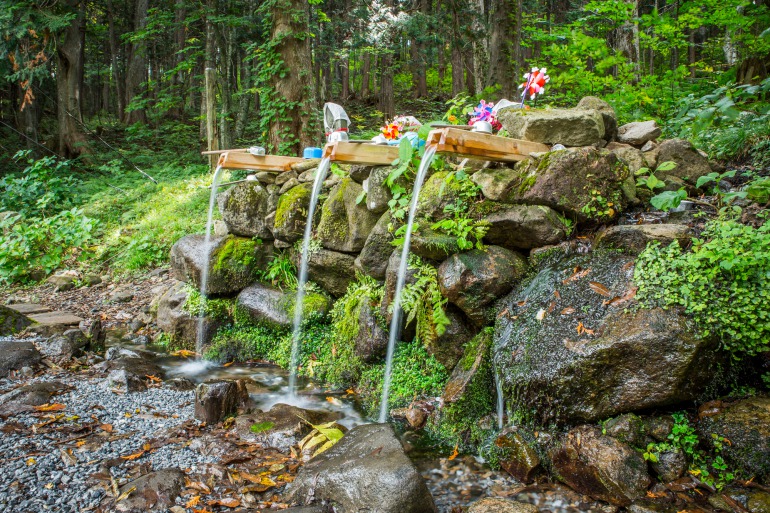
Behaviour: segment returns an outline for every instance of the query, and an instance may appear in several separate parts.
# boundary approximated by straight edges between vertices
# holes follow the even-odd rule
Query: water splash
[[[293,398],[296,394],[297,368],[299,364],[300,342],[300,329],[303,313],[303,307],[308,268],[309,246],[312,234],[312,225],[319,197],[331,164],[330,158],[326,157],[320,163],[316,172],[309,206],[302,247],[296,298],[294,308],[291,357],[289,371],[289,396]]]
[[[390,325],[383,388],[379,414],[379,422],[383,423],[387,420],[389,391],[391,380],[393,356],[396,342],[400,336],[401,308],[401,298],[405,282],[413,226],[420,190],[435,155],[436,149],[434,145],[426,146],[416,177],[409,209],[409,213],[402,251],[394,298],[392,304],[393,311]]]
[[[203,345],[205,338],[205,314],[206,296],[209,276],[211,253],[211,236],[213,220],[213,216],[217,193],[223,170],[221,165],[216,168],[212,181],[207,221],[206,229],[203,248],[204,254],[204,258],[201,273],[200,286],[201,302],[198,314],[198,318],[196,336],[196,351],[198,358],[202,358]]]
[[[497,372],[494,372],[497,397],[497,409],[498,425],[498,429],[502,430],[504,423],[504,401],[501,381],[499,376]]]

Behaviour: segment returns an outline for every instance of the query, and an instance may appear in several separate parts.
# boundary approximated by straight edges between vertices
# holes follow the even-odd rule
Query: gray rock
[[[344,178],[342,182],[331,190],[321,210],[321,218],[317,230],[317,236],[325,248],[332,250],[344,252],[357,252],[361,251],[370,233],[381,216],[368,210],[365,205],[356,203],[356,199],[363,191],[361,186],[349,178]]]
[[[241,291],[237,298],[237,305],[245,310],[253,321],[279,327],[287,327],[291,325],[293,319],[294,307],[296,299],[296,292],[290,291],[285,292],[260,284],[259,282]],[[316,314],[325,315],[329,310],[329,299],[317,293],[306,293],[304,300],[303,311],[305,316]]]
[[[355,260],[355,269],[378,280],[384,280],[386,272],[388,260],[393,251],[393,247],[392,243],[393,237],[388,228],[391,220],[389,212],[385,212],[377,222],[367,238],[363,248],[358,256]]]
[[[174,378],[164,382],[163,386],[171,390],[183,391],[187,391],[195,389],[196,387],[195,383],[190,380],[186,378]]]
[[[687,460],[683,453],[676,450],[671,450],[657,454],[658,461],[651,464],[652,468],[662,482],[666,483],[674,481],[682,477],[685,473],[688,467]]]
[[[109,348],[106,352],[105,357],[106,360],[115,360],[121,358],[141,358],[141,355],[129,349],[117,346],[114,346]]]
[[[42,360],[41,355],[31,342],[17,341],[0,340],[0,378],[6,378],[11,370],[17,370],[23,367],[32,367],[38,364]]]
[[[438,267],[438,282],[443,296],[456,305],[471,319],[480,325],[489,320],[488,309],[496,300],[509,292],[526,274],[528,267],[526,258],[519,254],[498,246],[489,246],[483,250],[476,249],[453,255]]]
[[[57,273],[47,279],[46,282],[54,286],[55,292],[67,291],[73,289],[75,286],[75,277],[69,274],[59,274]]]
[[[619,142],[636,146],[642,146],[649,141],[657,139],[661,134],[661,130],[654,120],[640,122],[632,122],[619,127],[618,130],[618,140]]]
[[[109,373],[116,370],[124,370],[139,377],[142,381],[148,376],[153,376],[162,378],[163,372],[159,366],[152,362],[143,358],[128,358],[125,357],[110,361],[104,361],[96,365],[95,368],[104,372]]]
[[[249,238],[256,237],[266,240],[273,239],[271,227],[264,222],[268,212],[269,194],[259,182],[253,181],[247,181],[236,184],[218,195],[217,200],[220,213],[230,233]]]
[[[540,511],[537,506],[519,501],[496,497],[488,497],[479,500],[471,504],[466,513],[536,513]]]
[[[304,505],[314,502],[332,502],[339,506],[339,511],[350,513],[361,511],[369,511],[373,513],[418,513],[436,512],[436,507],[422,477],[406,455],[398,439],[389,425],[381,424],[371,424],[355,427],[333,447],[315,458],[302,467],[294,482],[289,486],[288,500]]]
[[[370,176],[371,170],[374,169],[370,166],[357,165],[353,165],[350,169],[349,175],[351,179],[360,184]]]
[[[354,353],[363,361],[367,363],[374,363],[382,360],[386,353],[388,341],[388,333],[380,324],[384,322],[375,306],[366,301],[362,301],[359,308],[358,318],[359,320],[359,327],[355,342]]]
[[[682,248],[687,247],[693,235],[692,229],[688,225],[674,224],[649,224],[645,225],[622,225],[609,227],[598,235],[594,242],[594,247],[601,248],[620,249],[631,254],[639,254],[644,250],[649,242],[656,241],[660,242],[662,246],[667,246],[673,241],[677,240]]]
[[[548,144],[560,143],[565,146],[589,146],[597,143],[605,137],[605,128],[602,114],[595,110],[565,109],[538,109],[526,110],[510,108],[500,110],[498,118],[511,137]]]
[[[8,416],[30,411],[34,411],[34,407],[54,402],[53,397],[69,389],[70,387],[62,383],[54,381],[48,381],[26,385],[0,396],[0,416]]]
[[[495,204],[493,212],[484,216],[483,220],[489,223],[489,228],[484,238],[484,242],[512,250],[521,249],[530,249],[559,243],[567,238],[567,226],[555,211],[548,207],[542,206],[514,205]],[[485,172],[481,170],[477,175]]]
[[[225,294],[238,292],[253,282],[257,277],[258,271],[265,269],[273,255],[273,243],[233,236],[222,238],[212,238],[210,248],[205,248],[205,235],[186,235],[171,248],[171,262],[173,274],[176,279],[188,282],[199,289],[203,269],[208,259],[209,267],[207,294]]]
[[[245,384],[242,380],[215,380],[199,384],[196,389],[195,408],[195,418],[210,425],[215,424],[236,413],[239,407],[245,406],[248,401],[248,394]]]
[[[187,300],[187,289],[186,284],[180,281],[173,281],[168,288],[157,300],[156,324],[162,331],[170,336],[172,340],[179,342],[186,342],[195,344],[197,340],[199,320],[184,309],[184,305]],[[203,333],[201,338],[204,346],[209,344],[224,321],[208,316],[203,319]]]
[[[633,175],[641,168],[650,168],[650,167],[643,153],[643,152],[631,145],[619,143],[612,143],[607,146],[607,149],[616,155],[624,162],[628,165],[630,173]]]
[[[371,172],[366,182],[367,186],[364,188],[367,190],[366,201],[366,206],[370,211],[381,214],[388,210],[388,203],[393,197],[390,188],[385,182],[393,168],[390,166],[381,166],[372,168]]]
[[[339,297],[345,294],[348,286],[355,278],[355,257],[348,254],[322,249],[311,251],[308,261],[308,276],[310,280],[318,284],[324,290],[334,297]]]
[[[608,141],[612,141],[617,138],[618,128],[617,117],[613,108],[606,102],[597,97],[592,96],[588,96],[581,99],[576,107],[579,110],[594,110],[601,113],[604,124],[604,140]]]
[[[281,186],[279,190],[279,195],[283,195],[293,188],[300,185],[300,181],[299,181],[298,177],[291,177],[285,182]]]
[[[264,185],[270,185],[275,183],[276,177],[276,173],[274,172],[262,171],[264,172],[259,172],[255,174],[255,178],[256,178],[258,182]]]
[[[572,430],[563,437],[560,444],[550,453],[556,475],[576,491],[618,506],[628,506],[635,500],[644,497],[650,480],[646,470],[647,466],[643,458],[629,447],[610,437],[602,435],[600,430],[592,426],[581,426]]]
[[[147,385],[144,379],[134,373],[123,369],[111,371],[107,377],[107,384],[108,388],[122,392],[129,393],[145,391],[147,389]]]
[[[7,336],[18,332],[31,325],[33,321],[21,313],[15,310],[2,305],[0,305],[0,336]]]
[[[657,166],[669,161],[677,163],[676,167],[671,170],[658,173],[658,177],[664,180],[670,180],[677,178],[684,181],[691,186],[694,186],[699,178],[713,172],[707,158],[700,154],[688,140],[676,139],[663,141],[655,151],[657,152]]]
[[[129,482],[119,489],[121,494],[132,488],[136,489],[127,498],[115,504],[112,509],[119,513],[138,513],[164,511],[175,504],[175,500],[179,497],[185,485],[185,475],[181,470],[174,468],[170,468],[151,473]]]
[[[134,299],[134,294],[130,290],[122,289],[114,292],[108,297],[107,301],[110,303],[125,303],[129,302]]]
[[[78,329],[66,330],[62,335],[56,335],[46,340],[37,341],[36,345],[41,354],[47,357],[68,359],[75,355],[88,345],[88,338]]]
[[[296,171],[291,170],[286,172],[280,173],[276,176],[274,184],[280,187],[292,179],[297,179],[298,175]]]
[[[275,214],[273,229],[273,233],[276,239],[287,242],[294,242],[303,238],[306,224],[311,195],[311,185],[306,184],[300,185],[299,184],[291,186],[292,179],[282,187]]]
[[[603,430],[607,435],[616,439],[633,447],[639,447],[644,445],[644,427],[642,419],[638,416],[631,413],[627,413],[611,419],[604,423]]]
[[[287,453],[291,447],[296,445],[303,437],[313,429],[309,424],[318,425],[335,421],[341,418],[341,413],[305,409],[285,404],[277,403],[267,412],[259,410],[247,415],[239,415],[235,422],[236,430],[240,439],[252,443],[257,443],[274,448]]]

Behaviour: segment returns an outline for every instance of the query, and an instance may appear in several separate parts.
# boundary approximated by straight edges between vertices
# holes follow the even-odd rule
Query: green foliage
[[[187,298],[183,306],[183,310],[193,316],[198,316],[202,313],[206,316],[222,321],[226,321],[232,318],[235,307],[235,300],[226,298],[207,298],[201,295],[199,290],[187,283],[186,288]]]
[[[696,183],[696,188],[701,188],[708,184],[713,184],[711,192],[717,199],[717,204],[716,206],[720,208],[729,204],[737,198],[744,198],[747,196],[747,192],[743,191],[739,191],[724,193],[720,187],[720,182],[726,178],[731,178],[735,176],[736,172],[735,170],[730,170],[723,173],[712,172],[700,177]]]
[[[613,217],[615,214],[615,203],[609,199],[602,196],[600,191],[596,189],[590,190],[591,198],[581,209],[581,212],[591,219],[602,220]]]
[[[406,324],[416,320],[417,337],[423,344],[430,345],[440,336],[444,333],[450,322],[444,310],[447,300],[441,293],[438,283],[436,268],[425,262],[415,255],[409,255],[409,268],[415,271],[414,282],[406,285],[402,292],[402,308],[407,315]]]
[[[439,194],[443,194],[445,186],[452,184],[456,195],[455,202],[445,206],[444,212],[452,214],[451,218],[441,220],[433,224],[431,228],[456,238],[459,249],[466,250],[475,248],[484,250],[483,239],[490,226],[487,221],[474,219],[469,216],[470,205],[480,198],[481,190],[464,170],[461,169],[447,174]]]
[[[268,282],[282,290],[297,290],[298,285],[297,270],[288,252],[285,251],[275,254],[265,270],[259,272],[261,280]]]
[[[250,426],[250,432],[257,434],[262,433],[270,430],[276,425],[272,422],[266,421],[267,422],[256,423]]]
[[[31,151],[21,151],[13,158],[20,163],[24,161],[28,164],[19,175],[12,174],[4,176],[0,182],[0,209],[4,211],[12,211],[20,213],[25,216],[40,217],[47,217],[73,207],[73,191],[77,186],[77,180],[71,175],[70,162],[52,157],[45,157],[35,160],[31,155]]]
[[[440,394],[448,378],[448,374],[441,363],[428,353],[419,342],[400,343],[395,350],[392,370],[388,409],[404,407],[417,398],[435,396]],[[371,366],[362,373],[360,384],[362,389],[364,405],[368,413],[375,415],[379,408],[379,401],[381,397],[385,364]]]
[[[635,172],[635,175],[639,177],[636,186],[646,186],[650,191],[654,191],[657,188],[665,187],[665,182],[657,178],[653,172],[651,172],[649,168],[643,167]],[[663,172],[671,170],[676,167],[676,163],[671,161],[661,163],[656,169],[655,172]]]
[[[763,178],[759,178],[752,181],[748,184],[746,190],[747,194],[747,198],[760,204],[767,204],[770,200],[770,177],[765,177]],[[770,147],[767,148],[770,152]]]
[[[665,191],[654,196],[650,200],[651,205],[659,210],[666,212],[679,206],[683,200],[687,198],[687,192],[682,188],[676,191]]]
[[[737,359],[770,350],[770,312],[767,307],[770,302],[770,223],[766,222],[757,229],[729,219],[716,219],[708,223],[700,238],[693,239],[692,251],[684,252],[676,241],[664,249],[657,243],[651,243],[638,258],[634,278],[639,288],[637,296],[643,305],[679,306],[694,318],[702,336],[717,336],[723,347]]]

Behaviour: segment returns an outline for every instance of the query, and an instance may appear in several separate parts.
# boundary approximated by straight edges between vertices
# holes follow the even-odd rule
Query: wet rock
[[[108,349],[105,354],[105,360],[116,360],[120,358],[141,358],[141,355],[136,352],[126,348],[118,346],[113,346]]]
[[[537,513],[539,510],[537,506],[522,502],[508,499],[495,497],[487,497],[472,503],[466,513]]]
[[[431,225],[435,221],[451,217],[454,215],[446,211],[446,207],[454,204],[461,199],[463,193],[463,189],[458,180],[448,180],[451,174],[447,171],[441,171],[428,176],[425,180],[419,195],[417,206],[418,219],[430,219],[431,222],[420,222],[421,230]]]
[[[33,321],[21,313],[0,304],[0,336],[8,336],[18,332],[31,325]]]
[[[608,252],[566,256],[556,248],[549,256],[543,257],[540,272],[524,280],[500,304],[494,350],[495,362],[503,378],[504,397],[514,397],[522,407],[537,412],[538,421],[544,424],[555,422],[562,424],[597,421],[623,413],[678,404],[698,397],[720,367],[730,366],[718,352],[716,341],[700,338],[690,320],[673,310],[641,309],[626,312],[633,290],[633,259],[626,255]]]
[[[677,240],[681,247],[687,247],[693,235],[693,231],[689,226],[681,224],[646,224],[644,225],[622,225],[609,227],[598,235],[594,242],[594,247],[598,248],[619,249],[632,254],[639,254],[644,250],[649,242],[658,241],[664,247]]]
[[[287,327],[292,323],[296,298],[296,292],[290,291],[282,291],[257,283],[241,291],[237,298],[237,305],[250,315],[252,320],[278,327]],[[306,293],[303,306],[303,316],[309,316],[315,314],[325,315],[330,310],[329,299],[320,294],[314,293]]]
[[[459,401],[463,396],[468,388],[476,378],[488,370],[489,351],[492,344],[492,334],[491,330],[483,330],[470,341],[463,349],[463,356],[459,363],[455,366],[445,387],[442,398],[445,403],[453,403]]]
[[[551,453],[554,472],[561,480],[577,491],[599,500],[603,500],[618,506],[629,506],[633,501],[644,497],[650,483],[646,463],[640,455],[627,446],[610,437],[602,435],[600,430],[592,426],[581,426],[566,433],[559,444]]]
[[[645,420],[645,433],[652,437],[655,440],[659,442],[668,440],[668,436],[671,432],[674,425],[673,417],[669,415],[650,417]]]
[[[187,391],[195,389],[196,387],[195,383],[190,380],[186,378],[174,378],[169,380],[168,380],[163,383],[164,388],[167,388],[171,390],[183,391]]]
[[[163,373],[162,369],[156,364],[143,358],[128,358],[125,357],[110,361],[103,361],[95,366],[96,369],[107,373],[117,370],[125,370],[138,376],[144,379],[147,376],[151,375],[157,377],[162,377]]]
[[[480,325],[489,320],[488,309],[496,300],[508,293],[525,274],[528,267],[526,258],[519,254],[498,246],[489,246],[484,250],[473,250],[453,255],[438,267],[438,282],[443,296],[456,305],[472,320]]]
[[[381,512],[418,513],[436,512],[436,508],[424,480],[404,452],[400,442],[389,425],[381,424],[371,424],[356,427],[346,434],[334,447],[319,455],[302,467],[294,482],[289,486],[288,500],[304,505],[316,502],[332,502],[339,506],[340,510],[349,513],[361,511]]]
[[[526,110],[509,108],[501,110],[498,114],[498,118],[511,137],[548,144],[560,143],[565,146],[589,146],[597,143],[605,137],[605,128],[602,114],[595,110],[569,109],[536,109]]]
[[[635,502],[626,508],[630,513],[676,513],[680,510],[672,504],[668,504],[653,500],[643,499]]]
[[[70,273],[56,273],[48,278],[46,282],[54,286],[54,291],[56,292],[67,291],[75,288],[75,276]]]
[[[70,387],[62,383],[54,381],[46,381],[23,386],[0,396],[0,417],[14,415],[25,412],[33,411],[35,406],[53,403],[54,401],[53,397],[64,392],[70,388]]]
[[[611,419],[604,423],[603,427],[605,434],[614,438],[621,442],[629,445],[638,447],[643,445],[645,427],[641,418],[635,414],[627,413]]]
[[[618,128],[617,117],[613,108],[606,102],[595,96],[588,96],[582,98],[577,104],[576,109],[581,110],[593,110],[597,111],[601,114],[604,125],[604,140],[608,141],[612,141],[617,138]]]
[[[636,146],[642,146],[649,141],[653,141],[661,135],[661,130],[654,120],[640,122],[632,122],[619,127],[618,130],[618,140],[619,142]]]
[[[548,207],[540,206],[494,204],[492,213],[484,216],[483,220],[489,223],[489,228],[484,238],[484,242],[512,250],[521,249],[530,249],[543,246],[556,244],[566,239],[568,230],[565,223],[554,210]]]
[[[217,295],[237,292],[254,282],[260,270],[264,270],[273,256],[273,244],[235,236],[228,236],[224,238],[212,238],[209,252],[205,246],[205,236],[198,234],[185,236],[174,244],[171,250],[171,264],[174,277],[179,280],[189,282],[196,288],[200,288],[202,272],[207,260],[209,267],[207,294]]]
[[[533,445],[526,440],[517,429],[507,428],[495,439],[494,444],[500,460],[500,465],[504,470],[517,479],[525,483],[531,483],[540,468],[541,461],[539,456]]]
[[[433,356],[448,370],[454,368],[463,355],[463,348],[467,342],[471,340],[478,332],[478,328],[456,307],[450,304],[445,306],[444,310],[449,322],[445,329],[444,333],[432,339],[424,341],[425,349]]]
[[[41,362],[41,355],[31,342],[0,340],[0,378],[6,378],[11,370],[17,370],[23,367],[32,367]]]
[[[198,318],[185,310],[184,305],[187,300],[188,292],[185,282],[174,281],[158,299],[157,303],[156,324],[162,331],[170,336],[173,341],[196,344],[199,321]],[[201,339],[204,346],[210,344],[223,321],[207,315],[203,321],[203,333]]]
[[[264,222],[268,212],[268,192],[257,181],[245,181],[237,184],[218,194],[217,199],[218,207],[223,219],[230,233],[245,237],[257,237],[267,240],[273,239],[271,227]]]
[[[402,251],[399,249],[394,249],[388,261],[385,283],[385,288],[381,305],[380,312],[386,323],[389,326],[392,319],[392,312],[390,312],[390,305],[395,295]],[[413,322],[402,327],[402,340],[411,340],[414,336],[415,323]],[[416,283],[416,270],[408,266],[404,278],[405,285]],[[402,315],[402,323],[405,317]]]
[[[345,294],[348,286],[351,282],[355,280],[355,257],[351,255],[343,253],[322,249],[311,251],[308,261],[308,274],[309,280],[315,282],[324,290],[334,297],[339,297]]]
[[[361,251],[370,233],[381,216],[377,213],[369,211],[365,205],[356,203],[356,199],[363,191],[361,186],[349,178],[345,178],[329,192],[329,196],[321,208],[321,219],[317,229],[317,235],[323,246],[327,249],[344,252],[357,252]]]
[[[652,469],[662,482],[666,483],[677,480],[683,476],[687,469],[687,460],[684,454],[678,451],[672,450],[658,453],[658,461],[651,463]]]
[[[292,179],[283,185],[276,210],[273,227],[273,233],[276,239],[287,242],[292,243],[303,238],[311,196],[311,184],[300,184],[294,185]]]
[[[359,328],[355,341],[354,354],[366,363],[373,363],[382,360],[386,353],[388,341],[388,332],[380,325],[386,322],[381,316],[379,310],[371,302],[364,300],[360,305],[358,318],[359,320]]]
[[[393,168],[390,166],[380,166],[372,168],[371,172],[366,181],[366,186],[363,188],[367,191],[366,198],[366,207],[372,212],[381,214],[388,210],[388,203],[393,197],[390,188],[385,182]]]
[[[628,165],[630,173],[633,175],[641,168],[648,168],[650,167],[642,151],[635,147],[627,144],[617,143],[612,143],[606,147],[607,149],[616,155]]]
[[[36,345],[41,354],[47,357],[68,359],[77,354],[88,345],[88,339],[78,328],[65,331],[62,335],[56,335],[46,340],[37,341]]]
[[[731,468],[737,468],[745,470],[748,475],[754,475],[763,480],[770,480],[770,397],[764,396],[751,397],[728,405],[713,415],[705,416],[700,420],[697,427],[702,439],[713,444],[713,435],[728,439],[731,443],[723,445],[721,455]]]
[[[196,389],[195,408],[194,415],[196,419],[211,425],[218,423],[228,416],[237,413],[238,408],[244,406],[248,401],[248,395],[245,384],[242,380],[218,380],[209,381],[199,384]]]
[[[181,470],[169,468],[148,474],[126,484],[120,489],[120,495],[135,487],[135,491],[129,494],[127,498],[115,504],[113,508],[118,513],[138,513],[164,511],[175,504],[176,498],[180,496],[185,484],[185,475]]]
[[[253,443],[259,443],[265,446],[273,447],[286,453],[312,430],[310,424],[317,425],[335,421],[341,418],[341,413],[316,410],[309,410],[285,404],[277,403],[267,412],[260,410],[250,414],[237,416],[235,423],[239,439]]]
[[[147,389],[147,385],[145,379],[134,373],[123,369],[111,371],[107,377],[107,385],[110,389],[126,393],[140,392]]]
[[[441,261],[452,255],[461,251],[458,244],[456,236],[446,234],[442,232],[434,230],[429,227],[430,223],[427,223],[422,220],[417,221],[422,224],[418,232],[412,234],[411,242],[410,253],[425,259],[436,261]]]
[[[754,491],[749,494],[748,503],[748,508],[751,513],[770,513],[770,493],[765,491]]]
[[[354,165],[350,169],[349,175],[351,179],[360,184],[363,184],[363,181],[367,179],[372,171],[372,166]]]
[[[367,238],[363,248],[358,256],[355,260],[355,268],[365,274],[379,280],[384,280],[386,272],[388,260],[393,250],[393,245],[391,244],[393,237],[388,228],[391,220],[389,212],[385,212],[379,219]]]
[[[669,181],[675,178],[683,180],[691,186],[694,186],[699,178],[713,172],[707,158],[700,154],[693,146],[690,142],[682,139],[672,139],[662,142],[656,150],[657,154],[657,165],[670,161],[677,163],[676,168],[658,173],[658,178]]]

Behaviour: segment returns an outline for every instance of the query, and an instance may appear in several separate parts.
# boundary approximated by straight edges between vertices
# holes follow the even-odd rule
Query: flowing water
[[[504,403],[502,387],[501,381],[499,376],[497,372],[494,372],[497,398],[497,409],[498,425],[498,429],[502,430],[504,423]]]
[[[331,164],[330,160],[327,156],[320,162],[315,175],[302,246],[296,298],[294,308],[292,339],[292,347],[289,371],[289,396],[293,398],[296,394],[297,368],[299,364],[300,342],[300,331],[303,312],[303,306],[308,267],[309,245],[312,234],[312,225],[319,197]]]
[[[218,166],[215,171],[212,181],[207,222],[203,250],[206,254],[202,264],[200,283],[201,305],[198,314],[198,319],[196,337],[196,350],[199,360],[198,365],[205,367],[205,363],[202,359],[203,344],[205,339],[205,300],[207,289],[209,274],[211,246],[211,236],[214,210],[218,188],[223,170],[222,166]]]
[[[436,149],[433,145],[426,147],[416,176],[410,204],[408,220],[403,245],[395,293],[392,304],[393,311],[390,326],[382,397],[379,414],[379,422],[383,423],[387,420],[389,391],[392,371],[392,362],[396,343],[400,336],[401,308],[401,297],[404,287],[410,249],[410,245],[413,226],[420,190],[428,170],[433,160]]]

